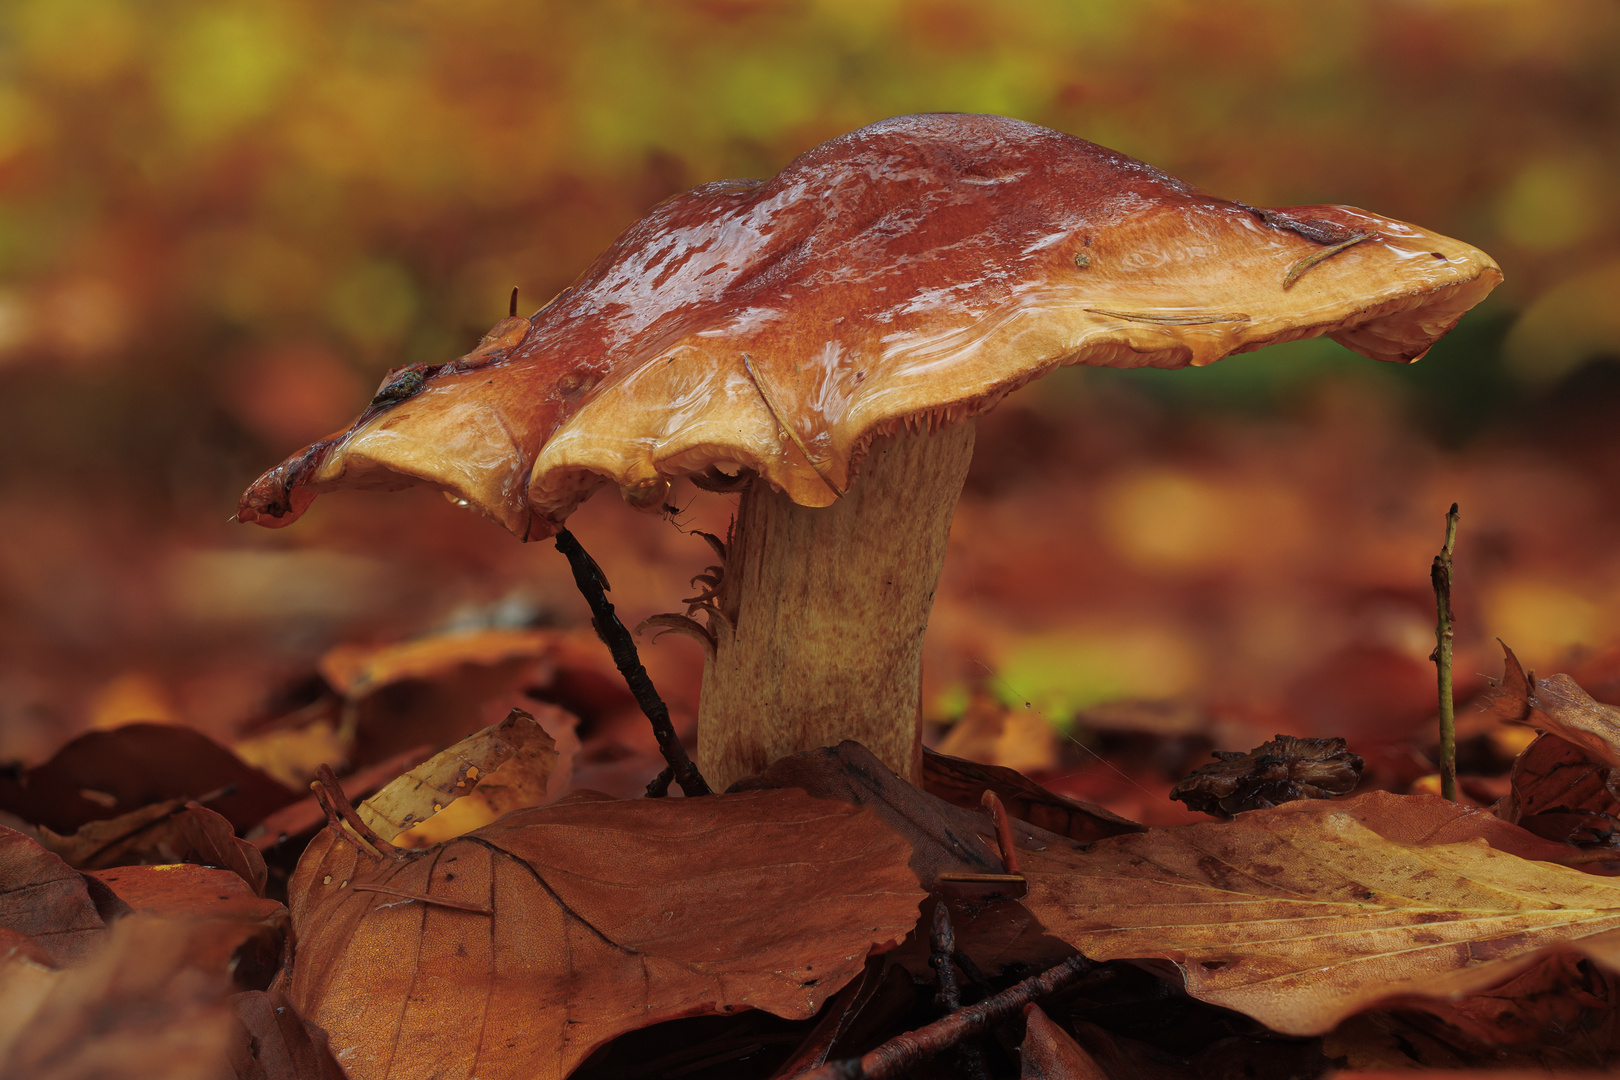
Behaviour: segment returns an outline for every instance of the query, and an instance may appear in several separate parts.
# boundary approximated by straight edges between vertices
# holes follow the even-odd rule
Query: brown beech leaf
[[[184,864],[128,866],[90,872],[90,876],[105,884],[135,912],[189,923],[188,966],[222,976],[230,974],[239,990],[265,989],[279,967],[289,925],[288,910],[277,902],[257,896],[234,871]]]
[[[485,777],[515,757],[525,770],[535,774],[542,795],[557,755],[554,739],[542,729],[532,713],[514,707],[505,719],[458,742],[392,782],[355,808],[366,825],[388,840],[424,822],[460,798],[472,794]]]
[[[220,1080],[225,1068],[226,1047],[231,1028],[227,983],[222,972],[202,972],[190,965],[192,925],[145,914],[122,919],[111,928],[105,945],[82,966],[54,973],[15,958],[0,965],[0,1076],[41,1080]]]
[[[230,1001],[238,1026],[229,1045],[229,1056],[238,1080],[346,1080],[345,1073],[332,1055],[325,1032],[306,1021],[278,991],[251,991],[235,995]]]
[[[14,830],[0,827],[0,928],[26,935],[55,965],[68,964],[82,960],[102,939],[106,927],[82,875],[28,836]]]
[[[923,790],[955,806],[971,810],[979,808],[984,790],[994,790],[1011,815],[1045,830],[1083,843],[1109,836],[1142,831],[1145,827],[1094,804],[1072,799],[1050,792],[1013,769],[992,765],[985,765],[925,749],[923,756]]]
[[[1021,1080],[1111,1080],[1098,1063],[1066,1032],[1049,1018],[1037,1005],[1032,1003],[1025,1008],[1026,1032],[1020,1048]]]
[[[909,847],[872,814],[795,791],[761,791],[693,799],[616,801],[578,796],[548,807],[516,811],[497,823],[423,852],[403,852],[377,860],[330,828],[315,838],[288,888],[300,947],[288,994],[299,1011],[328,1032],[336,1055],[355,1078],[561,1077],[617,1034],[669,1019],[750,1008],[804,1020],[861,970],[868,955],[896,945],[915,924],[922,894],[907,864]]]
[[[1556,674],[1544,679],[1535,679],[1529,701],[1533,709],[1527,722],[1540,729],[1554,734],[1579,747],[1591,758],[1609,767],[1620,767],[1620,709],[1597,702],[1568,675]]]
[[[228,820],[198,804],[183,805],[180,800],[167,800],[115,818],[87,823],[70,836],[60,836],[41,826],[41,843],[78,870],[95,870],[132,865],[190,863],[226,868],[238,874],[258,894],[262,895],[268,874],[263,858],[253,846],[237,838]]]
[[[1614,967],[1620,960],[1620,883],[1522,857],[1556,847],[1486,814],[1428,797],[1400,797],[1378,792],[1340,803],[1300,802],[1241,815],[1230,823],[1197,824],[1102,840],[1085,850],[1054,848],[1022,855],[1031,890],[1023,902],[1050,931],[1094,959],[1163,958],[1180,968],[1192,996],[1248,1014],[1285,1035],[1322,1034],[1347,1016],[1398,996],[1457,996],[1502,983],[1555,948],[1575,949]]]
[[[1005,869],[995,846],[995,826],[986,812],[957,807],[900,779],[860,744],[846,740],[837,746],[786,756],[758,775],[738,782],[731,790],[798,788],[818,797],[871,807],[888,826],[912,844],[911,866],[927,889],[951,901],[958,947],[991,974],[1016,961],[1043,969],[1073,953],[1072,947],[1047,935],[1027,909],[1010,898],[1023,894],[1023,882],[975,882],[966,878],[1001,875]],[[892,958],[920,978],[931,977],[927,931],[911,936]],[[1069,844],[1066,839],[1014,819],[1011,832],[1018,850],[1040,851],[1052,844]]]
[[[91,731],[67,743],[50,761],[28,770],[19,778],[0,777],[0,809],[67,835],[88,822],[110,818],[169,799],[205,799],[209,808],[225,817],[238,832],[248,829],[277,809],[295,801],[299,796],[197,731],[180,726],[140,723],[103,731]]]
[[[268,852],[284,843],[296,842],[311,836],[327,823],[327,814],[314,794],[276,810],[246,834],[246,840],[262,853]],[[374,794],[403,773],[429,758],[432,751],[428,746],[420,746],[338,779],[345,798],[353,804]]]
[[[1620,801],[1610,786],[1614,779],[1608,766],[1591,758],[1579,747],[1554,734],[1541,734],[1515,760],[1510,776],[1510,792],[1493,811],[1506,820],[1516,824],[1528,817],[1552,811],[1589,811],[1620,817]]]
[[[838,745],[782,757],[763,772],[735,783],[733,791],[798,788],[818,797],[872,808],[886,825],[911,843],[911,866],[929,891],[941,891],[940,874],[999,874],[1005,869],[993,844],[983,838],[994,834],[985,813],[958,808],[901,780],[862,745],[848,740]],[[1014,825],[1015,836],[1037,847],[1042,843],[1036,832],[1020,822]]]
[[[1531,707],[1529,699],[1531,688],[1529,679],[1513,651],[1498,639],[1504,654],[1504,673],[1501,679],[1491,679],[1487,690],[1479,696],[1478,703],[1485,712],[1499,722],[1512,723],[1521,723],[1525,722]]]
[[[451,672],[460,666],[493,667],[512,660],[536,661],[550,653],[558,636],[554,630],[493,630],[459,634],[444,634],[383,646],[341,644],[327,652],[318,663],[321,676],[343,697],[355,699],[394,683],[412,679],[427,680]]]

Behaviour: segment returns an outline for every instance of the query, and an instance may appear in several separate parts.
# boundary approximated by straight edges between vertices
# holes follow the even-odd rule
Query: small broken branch
[[[938,990],[935,997],[935,1004],[947,1015],[961,1009],[961,993],[953,960],[957,950],[948,903],[942,900],[937,903],[932,923],[929,964],[936,970]],[[971,1042],[963,1042],[958,1049],[958,1057],[964,1069],[973,1080],[988,1080],[983,1054],[978,1046]]]
[[[1441,795],[1448,800],[1456,801],[1456,762],[1452,666],[1453,656],[1453,615],[1451,601],[1453,564],[1452,559],[1459,517],[1458,503],[1453,503],[1446,516],[1446,528],[1443,546],[1431,565],[1431,580],[1435,594],[1437,610],[1436,647],[1430,658],[1437,665]]]
[[[982,1034],[993,1026],[1019,1013],[1028,1002],[1051,994],[1073,983],[1095,966],[1090,960],[1078,955],[1049,970],[1026,980],[973,1006],[961,1009],[940,1020],[887,1042],[859,1058],[829,1063],[805,1075],[801,1080],[889,1080],[902,1076],[966,1038]]]
[[[1013,839],[1008,815],[999,797],[993,790],[986,788],[981,797],[981,804],[993,817],[1000,856],[1007,875],[1020,875],[1020,870]]]
[[[632,636],[617,616],[605,593],[609,586],[601,569],[567,529],[560,529],[555,538],[555,546],[568,560],[577,586],[592,611],[592,625],[601,640],[607,645],[619,671],[652,726],[673,781],[679,784],[686,796],[693,797],[712,793],[680,741],[671,722],[668,707],[659,696],[639,658]],[[648,787],[649,796],[656,797],[667,790],[668,783],[655,779]]]
[[[380,862],[390,856],[398,858],[399,850],[376,834],[360,817],[348,800],[330,766],[323,763],[317,768],[317,779],[309,784],[328,821],[329,826],[366,851]]]

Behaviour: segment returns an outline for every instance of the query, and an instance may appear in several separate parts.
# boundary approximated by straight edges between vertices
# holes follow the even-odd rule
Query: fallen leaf
[[[239,990],[265,989],[280,967],[289,924],[288,910],[279,903],[259,897],[232,871],[186,864],[129,866],[89,872],[90,876],[104,883],[135,912],[189,923],[187,965],[200,971],[231,976]]]
[[[1538,728],[1556,735],[1581,748],[1590,757],[1610,767],[1620,767],[1620,709],[1597,702],[1567,675],[1556,674],[1544,679],[1536,679],[1529,699],[1532,710],[1527,722]]]
[[[329,1032],[336,1055],[355,1078],[562,1077],[605,1041],[623,1032],[678,1017],[756,1007],[788,1018],[808,1018],[862,968],[868,954],[895,946],[914,925],[920,898],[904,842],[871,814],[792,791],[763,791],[691,799],[617,801],[575,796],[553,806],[521,811],[438,848],[375,860],[329,828],[306,851],[289,889],[299,948],[288,995],[300,1012]]]
[[[1504,673],[1501,680],[1491,680],[1491,688],[1482,698],[1486,711],[1501,721],[1527,724],[1579,747],[1589,758],[1608,767],[1620,767],[1620,709],[1597,701],[1567,674],[1557,674],[1538,680],[1532,672],[1527,676],[1513,651],[1504,644]]]
[[[986,694],[976,694],[962,715],[946,732],[937,750],[942,754],[1026,772],[1048,771],[1056,768],[1059,762],[1058,737],[1052,726],[1042,715],[1032,710],[1010,709]]]
[[[351,748],[330,720],[316,719],[298,726],[281,727],[236,740],[232,745],[233,752],[244,761],[294,790],[305,788],[313,780],[320,765],[327,764],[335,769],[348,760]]]
[[[1620,1049],[1620,979],[1579,955],[1563,951],[1546,957],[1502,985],[1455,1001],[1431,1000],[1410,1003],[1439,1022],[1428,1028],[1482,1062],[1511,1049],[1532,1063],[1565,1069],[1602,1066],[1615,1061]]]
[[[548,630],[486,630],[469,633],[440,634],[405,642],[374,646],[341,645],[325,654],[317,669],[341,700],[339,734],[351,746],[355,761],[369,763],[422,743],[441,748],[471,732],[484,728],[502,714],[490,710],[510,705],[528,689],[551,684],[558,669],[553,655],[563,634]]]
[[[1576,949],[1614,967],[1620,960],[1620,883],[1509,854],[1557,847],[1482,813],[1431,799],[1378,792],[1342,803],[1300,802],[1240,815],[1235,821],[1168,828],[1098,841],[1085,850],[1057,847],[1021,855],[1031,886],[1024,903],[1051,932],[1094,959],[1163,958],[1177,965],[1192,996],[1244,1013],[1287,1035],[1323,1033],[1349,1015],[1397,996],[1452,996],[1477,992],[1509,979],[1552,949]],[[1515,833],[1510,844],[1490,845]]]
[[[1579,747],[1554,734],[1542,734],[1516,759],[1510,774],[1510,792],[1494,810],[1502,819],[1516,824],[1526,817],[1556,810],[1597,812],[1620,817],[1620,800],[1609,787],[1613,777],[1609,767],[1592,759]]]
[[[923,790],[955,806],[971,810],[979,809],[984,790],[994,790],[1011,815],[1039,828],[1081,842],[1087,842],[1107,836],[1143,831],[1145,827],[1115,814],[1100,806],[1053,793],[1012,769],[964,760],[925,748],[923,760]]]
[[[223,973],[206,973],[189,966],[192,928],[188,923],[138,914],[115,923],[104,947],[80,967],[53,973],[14,958],[0,966],[0,1075],[37,1080],[148,1080],[221,1080],[232,1023]]]
[[[83,877],[60,858],[24,834],[0,827],[0,913],[0,928],[26,935],[56,966],[82,961],[101,941],[106,927]]]
[[[958,947],[992,975],[1013,963],[1044,969],[1073,954],[1072,947],[1049,936],[1027,909],[1008,897],[1024,892],[1023,880],[981,882],[966,880],[978,875],[1000,876],[1005,870],[995,846],[993,819],[976,806],[970,810],[955,806],[900,779],[860,744],[847,740],[838,746],[800,753],[780,759],[762,773],[734,784],[732,791],[798,787],[814,796],[872,808],[886,825],[912,844],[910,864],[925,888],[951,902]],[[1017,797],[1034,802],[1018,781],[1029,782],[1011,772],[935,756],[936,764],[954,770],[953,791],[961,792],[975,774],[993,778]],[[918,978],[931,978],[927,929],[911,935],[892,955],[892,962],[906,967]],[[1012,832],[1018,850],[1041,850],[1063,838],[1014,820]]]
[[[300,841],[306,840],[327,823],[327,816],[318,799],[312,794],[277,810],[246,833],[245,839],[261,853],[268,853],[285,844],[291,844],[294,850],[301,850]],[[340,786],[346,799],[354,803],[373,795],[402,774],[431,756],[430,747],[419,746],[339,779]]]
[[[527,777],[531,775],[542,798],[557,755],[554,742],[530,713],[514,707],[504,720],[458,742],[392,782],[355,808],[367,826],[389,840],[425,821],[483,785],[483,779],[512,759]]]
[[[306,1021],[279,992],[250,991],[235,995],[231,1000],[231,1008],[238,1024],[229,1045],[229,1056],[238,1080],[346,1080],[346,1075],[331,1053],[326,1033]]]
[[[1026,1031],[1020,1048],[1021,1080],[1111,1080],[1098,1063],[1036,1005],[1032,1003],[1025,1008]]]
[[[494,667],[510,660],[536,661],[549,653],[557,636],[555,631],[497,630],[437,635],[400,643],[377,646],[340,645],[328,651],[319,661],[318,671],[342,697],[357,699],[388,685],[410,679],[432,679],[462,666]]]
[[[839,1057],[856,1055],[883,1040],[883,1031],[910,1014],[916,1003],[916,989],[911,977],[902,969],[885,962],[890,954],[870,960],[860,976],[845,986],[823,1011],[821,1018],[793,1052],[771,1075],[771,1080],[791,1080]],[[836,1054],[835,1049],[842,1047],[859,1047],[848,1054]]]
[[[95,870],[132,865],[186,863],[222,867],[238,874],[259,896],[263,894],[268,874],[263,858],[253,846],[237,838],[229,822],[220,815],[196,804],[183,805],[181,800],[168,800],[113,818],[87,823],[70,836],[60,836],[41,826],[41,845],[56,853],[77,870]]]
[[[926,889],[937,892],[941,889],[940,874],[1001,874],[1006,870],[995,848],[984,839],[994,833],[986,814],[954,807],[900,779],[860,744],[847,740],[836,746],[798,753],[779,759],[763,772],[738,782],[731,791],[750,791],[796,788],[822,799],[832,799],[858,806],[869,806],[887,826],[912,844],[910,865]],[[1021,822],[1014,822],[1014,835],[1035,847],[1042,843],[1036,832]]]
[[[542,729],[538,737],[526,737],[507,760],[484,770],[478,777],[473,791],[444,806],[442,810],[392,839],[397,847],[429,847],[492,823],[513,811],[542,805],[561,797],[569,789],[571,778],[563,773],[564,764],[572,765],[572,755],[579,745],[571,733],[578,720],[555,706],[537,705],[533,719]],[[557,744],[552,732],[561,732],[568,744],[566,754]]]
[[[89,822],[114,817],[156,803],[174,799],[198,799],[230,821],[233,828],[242,832],[299,796],[200,733],[185,727],[139,723],[104,731],[91,731],[67,743],[46,763],[26,771],[19,779],[0,775],[0,808],[65,835]]]

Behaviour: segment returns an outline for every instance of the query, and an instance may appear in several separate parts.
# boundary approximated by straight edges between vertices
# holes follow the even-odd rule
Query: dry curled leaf
[[[1494,810],[1503,819],[1516,824],[1532,816],[1552,811],[1588,811],[1620,817],[1620,800],[1611,786],[1614,782],[1613,772],[1607,765],[1593,760],[1579,747],[1553,734],[1542,734],[1515,760],[1510,775],[1510,792]]]
[[[542,793],[557,758],[555,743],[530,712],[514,707],[503,721],[482,730],[444,750],[392,782],[355,808],[367,826],[389,840],[429,819],[460,798],[471,794],[487,776],[515,757],[523,768],[535,773]]]
[[[0,928],[24,935],[56,965],[79,962],[101,941],[105,926],[83,876],[27,835],[0,826]]]
[[[1222,817],[1303,799],[1323,799],[1346,794],[1358,784],[1365,760],[1348,750],[1345,738],[1317,739],[1280,735],[1248,752],[1213,751],[1217,761],[1200,768],[1174,786],[1169,797],[1184,802],[1190,809]]]
[[[1609,767],[1620,767],[1620,709],[1597,702],[1568,675],[1556,674],[1544,679],[1535,679],[1529,700],[1532,710],[1527,722],[1540,729],[1552,733],[1581,748],[1589,757]]]
[[[862,968],[869,953],[891,948],[913,927],[922,895],[907,864],[908,846],[872,814],[795,791],[762,791],[697,799],[617,801],[575,797],[549,807],[526,810],[436,848],[376,860],[330,829],[315,838],[288,889],[300,946],[288,993],[297,1009],[330,1034],[335,1054],[354,1078],[563,1077],[599,1045],[626,1031],[684,1016],[758,1007],[788,1018],[807,1018]]]
[[[106,731],[91,731],[69,742],[48,762],[28,770],[20,778],[0,777],[0,809],[63,834],[72,833],[88,822],[110,818],[170,799],[198,799],[228,820],[238,831],[248,829],[279,808],[297,800],[296,794],[197,731],[180,726],[138,723]]]
[[[258,894],[263,894],[268,874],[263,858],[253,846],[237,838],[228,820],[204,807],[170,799],[112,819],[87,823],[70,836],[60,836],[41,826],[41,843],[79,870],[97,870],[129,865],[191,863],[225,868],[238,874]]]
[[[1575,949],[1613,967],[1620,958],[1620,883],[1522,857],[1558,848],[1483,813],[1435,799],[1375,792],[1344,803],[1299,802],[1243,815],[1232,822],[1191,825],[1102,840],[1083,851],[1056,847],[1023,855],[1031,889],[1023,902],[1054,933],[1094,959],[1163,958],[1177,965],[1192,996],[1245,1013],[1281,1033],[1318,1035],[1353,1013],[1398,996],[1451,996],[1473,993],[1506,980],[1553,949]]]

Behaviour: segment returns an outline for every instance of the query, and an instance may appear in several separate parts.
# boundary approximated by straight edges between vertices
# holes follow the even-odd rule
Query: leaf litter
[[[762,1078],[773,1061],[810,1069],[869,1051],[893,1031],[924,1025],[939,963],[918,925],[919,882],[936,897],[924,916],[949,908],[968,1002],[1085,955],[1092,1002],[1132,985],[1121,962],[1158,968],[1169,996],[1140,1004],[1132,1024],[1096,1027],[1097,1005],[1066,1012],[1064,991],[1042,1003],[1044,1022],[1008,1021],[980,1041],[993,1076],[1022,1067],[999,1046],[1026,1040],[1028,1067],[1081,1069],[1064,1037],[1104,1075],[1128,1074],[1173,1043],[1181,1064],[1163,1075],[1194,1076],[1239,1052],[1313,1076],[1329,1058],[1299,1048],[1370,1039],[1366,1065],[1399,1062],[1402,1046],[1431,1047],[1409,1063],[1508,1061],[1583,1068],[1620,1057],[1612,969],[1620,964],[1620,888],[1603,875],[1620,868],[1591,842],[1549,829],[1562,816],[1611,817],[1609,710],[1565,677],[1514,679],[1512,655],[1494,717],[1548,730],[1514,764],[1509,795],[1493,814],[1430,797],[1383,793],[1239,811],[1231,822],[1148,828],[1046,789],[1008,768],[925,754],[925,792],[897,780],[853,743],[784,760],[729,795],[699,800],[621,802],[582,791],[552,806],[551,740],[523,710],[422,765],[426,751],[406,753],[343,786],[357,798],[398,778],[370,832],[412,825],[373,856],[327,829],[310,845],[288,892],[301,942],[296,961],[285,947],[285,911],[253,895],[267,884],[227,819],[176,794],[112,816],[128,788],[67,835],[30,823],[3,849],[58,893],[56,925],[4,920],[0,996],[53,1000],[62,977],[113,979],[108,928],[156,918],[185,927],[165,962],[216,988],[187,1004],[176,998],[146,1046],[166,1045],[165,1024],[195,1017],[240,1076],[322,1075],[342,1060],[352,1076],[427,1076],[448,1065],[489,1075],[599,1075],[617,1045],[643,1031],[663,1049],[640,1077],[688,1075],[702,1063]],[[260,820],[236,828],[296,853],[321,810],[278,793]],[[52,762],[36,791],[12,791],[22,824],[59,814],[68,785],[96,773],[98,749],[87,772]],[[1248,1014],[1274,1035],[1190,1035],[1186,1016]],[[864,873],[870,881],[829,905],[812,891]],[[217,763],[184,787],[244,768],[226,756],[186,754]],[[1003,838],[984,804],[989,791],[1012,813]],[[758,1008],[779,1014],[779,1028],[737,1026]],[[40,839],[98,871],[88,878],[39,845]],[[479,808],[467,826],[448,821],[457,803]],[[798,801],[794,812],[759,812],[771,800]],[[169,739],[138,724],[125,738]],[[7,1053],[31,1053],[25,1031]]]

